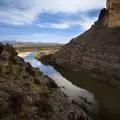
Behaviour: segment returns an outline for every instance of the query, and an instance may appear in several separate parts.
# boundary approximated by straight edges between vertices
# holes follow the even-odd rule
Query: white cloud
[[[68,29],[70,27],[69,24],[65,23],[49,23],[45,24],[38,24],[37,26],[41,28],[49,28],[62,29]]]
[[[52,13],[62,12],[65,13],[74,13],[86,11],[86,10],[97,9],[105,7],[106,0],[1,0],[0,3],[0,22],[7,23],[7,24],[22,25],[31,23],[35,21],[41,13],[45,12]],[[54,25],[53,27],[65,28],[68,26],[62,24],[60,25]]]
[[[60,20],[63,22],[59,23],[52,23],[38,24],[37,26],[41,28],[50,28],[63,29],[67,29],[73,26],[75,26],[82,27],[83,31],[89,29],[90,28],[93,23],[94,25],[94,23],[97,19],[97,17],[95,17],[89,18],[88,16],[84,16],[79,20],[63,20],[65,21]]]
[[[0,22],[6,23],[6,24],[21,25],[32,23],[37,17],[31,10],[23,12],[18,10],[12,10],[10,11],[0,11]]]
[[[90,18],[86,16],[87,17],[83,16],[85,17],[81,20],[77,21],[71,21],[71,24],[75,24],[81,27],[82,27],[82,28],[84,31],[90,28],[92,24],[93,26],[94,22],[99,18],[95,17]]]
[[[61,23],[63,24],[50,24],[51,27],[58,29],[65,29],[69,28],[69,25],[65,23]]]

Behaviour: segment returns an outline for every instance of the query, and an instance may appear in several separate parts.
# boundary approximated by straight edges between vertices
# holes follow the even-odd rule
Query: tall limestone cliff
[[[107,9],[109,13],[108,22],[108,27],[113,27],[120,26],[120,0],[108,0],[107,5]]]
[[[102,80],[110,84],[120,87],[120,0],[108,0],[107,3],[107,7],[101,10],[98,20],[92,26],[89,30],[77,37],[72,39],[72,40],[61,49],[52,56],[52,61],[58,65],[64,67],[68,69],[80,71],[83,70],[89,74]]]
[[[120,1],[118,0],[107,0],[106,9],[105,8],[101,10],[100,15],[98,21],[99,19],[99,23],[100,21],[103,26],[111,27],[115,27],[120,26]]]

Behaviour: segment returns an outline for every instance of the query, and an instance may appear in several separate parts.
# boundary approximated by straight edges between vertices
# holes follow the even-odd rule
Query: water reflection
[[[56,82],[57,85],[61,87],[61,89],[66,95],[74,100],[79,104],[84,104],[89,112],[98,115],[99,111],[99,107],[98,102],[95,98],[95,96],[90,92],[84,89],[82,89],[74,85],[69,81],[65,78],[51,66],[47,65],[49,66],[44,65],[39,61],[35,59],[34,60],[34,56],[37,54],[34,52],[25,57],[24,58],[26,62],[30,62],[33,67],[41,68],[39,69],[44,73],[42,74],[47,75]]]

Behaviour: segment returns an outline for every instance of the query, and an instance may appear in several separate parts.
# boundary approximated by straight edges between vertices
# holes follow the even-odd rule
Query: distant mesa
[[[28,42],[21,42],[23,41],[19,42],[21,41],[11,40],[2,40],[0,41],[4,44],[8,44],[6,43],[11,44],[58,44],[60,43],[50,42],[30,42],[28,39]]]

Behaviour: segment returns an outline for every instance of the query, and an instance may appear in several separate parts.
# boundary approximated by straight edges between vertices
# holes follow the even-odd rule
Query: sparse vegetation
[[[62,102],[69,100],[62,95],[61,96],[60,90],[56,89],[58,88],[55,82],[50,79],[48,78],[50,77],[44,77],[42,72],[37,68],[33,68],[30,63],[25,63],[25,62],[22,58],[18,57],[14,49],[11,48],[11,46],[7,45],[5,50],[7,50],[3,52],[5,53],[3,57],[3,54],[2,50],[1,48],[0,56],[0,67],[0,120],[42,120],[40,119],[46,120],[50,119],[55,120],[60,117],[64,119],[64,118],[63,114],[67,114],[65,113],[69,111],[64,112],[64,106],[62,111],[63,113],[59,113],[59,105],[60,103],[62,107]],[[72,110],[81,112],[81,109],[76,106],[74,106],[71,102]],[[13,59],[6,59],[6,56],[9,57]],[[59,101],[58,97],[64,99]],[[0,44],[1,45],[0,47],[4,48],[4,45]],[[74,113],[77,115],[77,112]],[[57,96],[55,95],[57,92]],[[70,106],[66,106],[68,107],[67,110],[69,107]]]
[[[16,43],[18,44],[14,44],[13,47],[17,50],[18,54],[20,52],[35,51],[46,51],[47,50],[48,51],[61,49],[59,48],[63,47],[63,44],[34,44],[20,43],[22,44]]]

